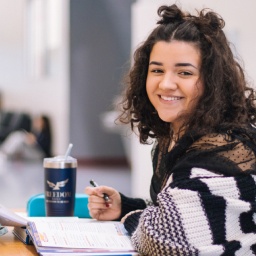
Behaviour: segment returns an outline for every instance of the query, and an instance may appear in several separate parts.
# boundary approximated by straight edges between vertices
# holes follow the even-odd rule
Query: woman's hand
[[[105,186],[93,187],[89,187],[89,186],[85,188],[85,192],[88,196],[89,194],[88,203],[88,207],[91,217],[96,219],[99,220],[114,220],[120,218],[121,212],[121,199],[120,195],[118,191],[110,187]],[[109,196],[109,200],[107,202],[104,200],[103,193],[105,193]]]

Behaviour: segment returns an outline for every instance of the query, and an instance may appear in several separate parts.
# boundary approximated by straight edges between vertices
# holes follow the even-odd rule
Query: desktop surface
[[[38,255],[33,245],[26,245],[23,243],[16,237],[12,234],[13,227],[8,227],[8,233],[0,237],[0,255],[3,256],[34,256]]]

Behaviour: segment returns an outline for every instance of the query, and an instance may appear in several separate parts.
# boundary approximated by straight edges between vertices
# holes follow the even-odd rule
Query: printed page
[[[57,218],[54,220],[50,219],[46,219],[45,221],[40,220],[40,222],[30,222],[29,225],[30,228],[29,231],[33,236],[35,241],[39,247],[74,248],[99,248],[104,249],[127,250],[134,250],[129,237],[122,223],[113,221],[99,221],[88,219],[81,219],[70,221],[62,220]]]

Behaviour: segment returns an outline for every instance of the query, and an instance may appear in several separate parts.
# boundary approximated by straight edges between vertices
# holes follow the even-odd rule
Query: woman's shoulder
[[[196,140],[194,140],[193,145],[193,147],[209,148],[213,148],[227,145],[241,143],[247,145],[250,141],[250,144],[254,143],[256,147],[256,129],[253,127],[249,127],[247,128],[238,128],[223,130],[219,132],[214,132],[202,135],[203,136],[198,136]]]
[[[228,173],[240,173],[251,172],[256,173],[256,134],[255,129],[250,129],[246,130],[240,129],[241,130],[235,129],[233,130],[229,130],[225,132],[215,133],[208,134],[201,137],[193,143],[187,151],[191,157],[196,155],[199,162],[199,158],[200,159],[207,162],[206,165],[218,169],[222,169],[227,170],[231,167],[232,170],[228,171]],[[237,172],[234,172],[236,168]]]

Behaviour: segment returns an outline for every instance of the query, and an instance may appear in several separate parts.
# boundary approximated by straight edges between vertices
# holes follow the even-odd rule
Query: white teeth
[[[182,98],[180,97],[173,97],[161,96],[161,98],[168,101],[179,100]]]

